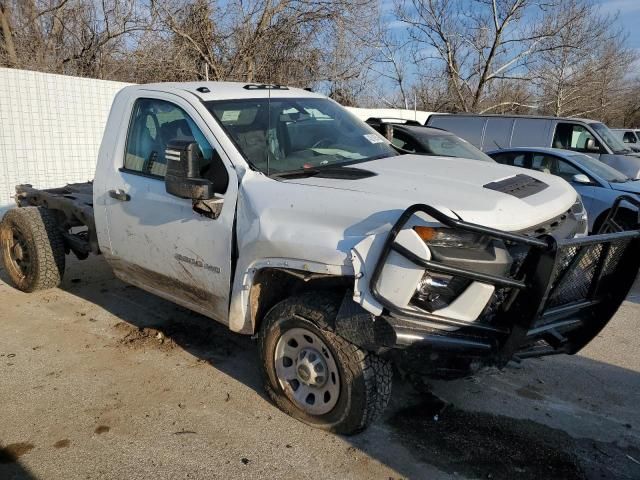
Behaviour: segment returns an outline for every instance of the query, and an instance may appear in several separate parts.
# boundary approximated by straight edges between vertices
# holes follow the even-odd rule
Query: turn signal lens
[[[435,239],[437,234],[437,230],[431,227],[421,226],[414,226],[413,229],[423,241],[427,242]]]

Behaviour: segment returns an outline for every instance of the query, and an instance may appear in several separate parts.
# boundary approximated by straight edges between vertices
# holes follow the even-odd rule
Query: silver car
[[[563,178],[572,185],[581,196],[588,214],[590,232],[597,232],[614,202],[620,195],[627,195],[640,199],[640,181],[632,179],[588,155],[561,149],[547,148],[512,148],[492,151],[487,154],[495,160],[500,163],[539,171],[559,176]],[[622,222],[632,224],[639,218],[637,210],[630,206],[621,213]]]
[[[612,132],[629,148],[635,152],[640,152],[640,130],[636,129],[611,129]]]

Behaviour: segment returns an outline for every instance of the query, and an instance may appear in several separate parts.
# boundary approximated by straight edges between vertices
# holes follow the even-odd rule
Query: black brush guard
[[[634,282],[640,266],[640,230],[623,231],[615,219],[622,204],[640,208],[640,202],[631,197],[623,196],[616,201],[600,231],[606,232],[583,238],[558,240],[549,235],[538,238],[498,230],[452,218],[428,205],[416,204],[407,209],[392,228],[370,280],[370,289],[375,299],[385,307],[384,318],[393,328],[397,337],[404,335],[418,340],[412,345],[480,360],[484,364],[504,365],[510,360],[563,353],[574,354],[592,340],[607,324],[626,297]],[[428,271],[443,273],[495,285],[495,294],[503,299],[489,319],[484,313],[473,323],[438,316],[417,308],[400,308],[385,299],[377,289],[379,277],[392,250]],[[511,245],[528,246],[528,251],[515,277],[491,275],[420,258],[396,242],[396,237],[412,216],[421,211],[447,227],[489,236]],[[456,328],[448,330],[436,329],[433,325]]]

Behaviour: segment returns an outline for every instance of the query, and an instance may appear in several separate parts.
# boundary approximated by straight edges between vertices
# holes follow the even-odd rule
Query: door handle
[[[120,201],[128,201],[131,199],[130,195],[123,191],[124,190],[117,189],[115,190],[109,190],[109,193],[108,191],[110,197]]]

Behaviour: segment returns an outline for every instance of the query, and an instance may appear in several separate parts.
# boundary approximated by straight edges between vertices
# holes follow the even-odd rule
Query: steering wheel
[[[331,138],[325,137],[326,138],[322,138],[313,144],[311,148],[318,148],[322,146],[324,144],[325,147],[327,147],[331,144],[332,140]]]

